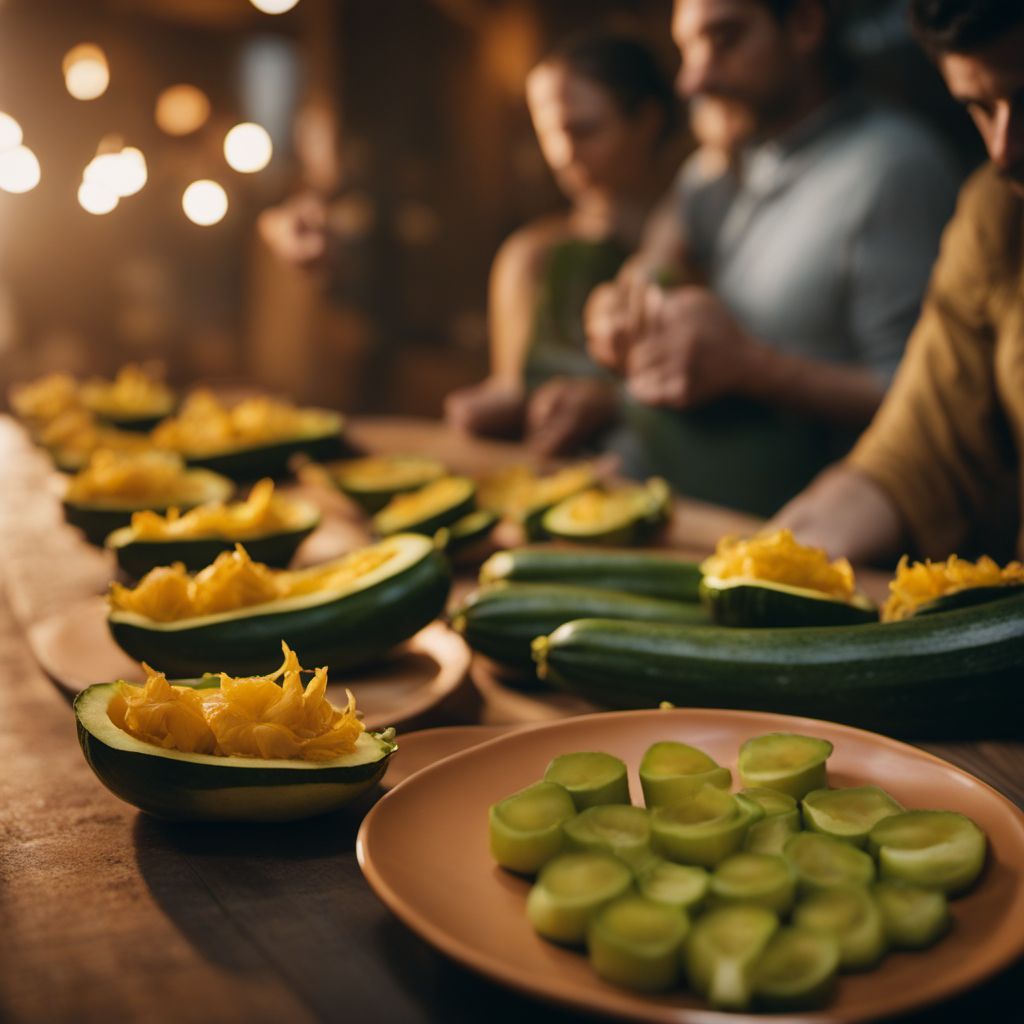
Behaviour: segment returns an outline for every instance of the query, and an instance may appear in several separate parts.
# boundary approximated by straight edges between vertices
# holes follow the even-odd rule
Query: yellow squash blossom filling
[[[169,501],[178,500],[186,503],[198,496],[202,481],[187,473],[182,459],[173,453],[156,451],[122,452],[100,449],[93,454],[87,467],[73,477],[69,484],[66,497],[71,502],[89,502],[107,500]]]
[[[11,397],[12,406],[17,415],[24,419],[37,424],[47,424],[62,414],[80,407],[80,403],[77,384],[73,377],[66,374],[51,374],[25,385],[15,388]]]
[[[907,556],[903,556],[898,565],[895,577],[889,584],[890,594],[882,609],[882,620],[887,622],[898,621],[911,617],[922,605],[947,595],[967,589],[1008,586],[1024,584],[1024,567],[1019,561],[1014,561],[1001,568],[993,559],[983,555],[976,563],[952,555],[944,562],[910,562]]]
[[[478,506],[501,515],[519,518],[535,508],[552,505],[592,486],[595,482],[595,473],[589,464],[579,464],[566,467],[551,476],[539,477],[529,467],[518,465],[504,468],[485,478],[478,487],[477,498]]]
[[[237,543],[234,552],[223,552],[213,563],[191,577],[181,563],[155,568],[145,575],[133,590],[115,582],[110,586],[109,603],[112,610],[133,612],[155,621],[166,622],[236,610],[286,598],[338,589],[367,575],[395,557],[399,549],[395,544],[385,542],[357,551],[334,563],[303,570],[274,570],[259,562],[253,562],[243,546]]]
[[[334,469],[336,477],[343,486],[358,490],[379,490],[425,484],[433,479],[444,476],[446,471],[443,464],[433,459],[415,456],[370,456],[336,463]]]
[[[386,514],[402,517],[420,514],[429,514],[435,511],[447,508],[454,501],[466,496],[466,479],[461,477],[444,477],[410,493],[395,495],[385,507]]]
[[[153,448],[147,435],[100,426],[92,413],[83,408],[76,408],[60,414],[42,430],[40,437],[42,444],[54,450],[60,460],[72,464],[85,464],[97,450],[106,449],[117,452],[143,452]]]
[[[267,676],[233,678],[221,672],[219,688],[196,689],[169,684],[164,675],[147,667],[147,681],[141,686],[122,683],[107,709],[111,722],[143,742],[186,753],[277,759],[300,759],[310,761],[328,761],[353,751],[364,728],[349,690],[346,708],[335,708],[326,697],[328,668],[318,668],[304,689],[298,656],[283,642],[284,660],[279,670]]]
[[[290,404],[265,397],[247,399],[232,407],[225,406],[210,392],[200,389],[189,396],[177,417],[163,421],[153,432],[153,441],[158,446],[189,454],[212,453],[279,441],[312,436],[330,432],[337,424],[337,417],[318,409],[299,409]]]
[[[275,494],[273,481],[265,478],[256,484],[245,501],[234,503],[212,502],[201,505],[183,514],[177,509],[171,508],[166,515],[147,510],[132,514],[131,527],[136,540],[159,541],[206,537],[224,537],[232,539],[243,539],[289,529],[301,520],[301,507]]]
[[[855,581],[852,567],[845,558],[830,562],[824,550],[800,545],[790,531],[786,529],[745,539],[729,537],[720,539],[715,553],[704,561],[701,568],[705,576],[716,579],[752,579],[816,591],[840,599],[851,599],[855,593]]]
[[[102,415],[137,415],[157,414],[169,408],[173,403],[173,393],[161,381],[150,375],[137,365],[129,364],[120,369],[112,382],[100,379],[90,380],[81,386],[81,397],[86,406]]]

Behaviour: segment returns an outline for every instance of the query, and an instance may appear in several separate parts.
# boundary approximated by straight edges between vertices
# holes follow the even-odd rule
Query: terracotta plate
[[[956,926],[942,942],[925,954],[891,953],[877,971],[842,977],[837,995],[825,1011],[795,1016],[786,1020],[843,1022],[869,1019],[922,1007],[969,987],[1006,966],[1024,951],[1024,814],[995,790],[958,768],[914,747],[868,732],[815,720],[756,712],[675,709],[590,715],[514,731],[425,768],[389,793],[369,813],[360,830],[357,849],[361,869],[380,898],[408,926],[447,955],[497,981],[547,1000],[614,1017],[692,1024],[738,1018],[713,1012],[686,991],[663,997],[642,996],[601,983],[581,955],[545,942],[532,932],[523,910],[529,883],[496,867],[488,851],[487,806],[540,778],[551,757],[574,750],[603,750],[623,758],[631,768],[634,802],[641,802],[635,769],[645,749],[655,741],[675,738],[697,746],[735,770],[737,747],[749,737],[772,731],[796,731],[832,740],[835,750],[829,764],[833,786],[878,783],[907,807],[953,809],[970,815],[987,833],[992,847],[985,875],[973,892],[951,904]]]
[[[437,621],[424,628],[379,665],[356,670],[332,683],[328,690],[334,703],[343,702],[345,685],[353,691],[367,727],[373,730],[401,724],[420,716],[456,690],[466,678],[471,654],[461,637]],[[143,676],[140,666],[118,647],[107,630],[105,598],[93,597],[72,605],[60,613],[33,626],[28,633],[29,642],[40,665],[62,690],[73,696],[92,683],[121,679],[138,682]]]

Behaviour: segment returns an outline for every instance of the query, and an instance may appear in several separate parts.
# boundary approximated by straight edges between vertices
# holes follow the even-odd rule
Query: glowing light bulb
[[[165,133],[175,136],[187,135],[199,129],[208,120],[211,108],[209,99],[204,92],[195,86],[183,83],[171,86],[163,90],[157,98],[154,116],[157,124]]]
[[[0,112],[0,154],[18,146],[22,142],[23,136],[20,124],[12,117],[6,113]]]
[[[189,220],[200,226],[210,226],[222,220],[228,210],[228,198],[223,188],[216,182],[204,179],[192,183],[185,189],[182,199],[182,207]]]
[[[272,141],[268,132],[260,125],[253,123],[243,123],[235,126],[227,133],[224,142],[224,153],[228,164],[235,170],[242,173],[255,173],[266,167],[272,156],[273,150]]]
[[[103,215],[109,213],[116,208],[119,202],[119,198],[116,192],[101,180],[84,180],[78,190],[78,200],[83,209],[93,215]]]
[[[62,66],[67,90],[74,98],[85,101],[98,98],[106,91],[110,79],[108,63],[104,53],[96,44],[84,43],[74,47],[65,55]]]
[[[40,182],[41,174],[39,162],[35,154],[27,146],[19,145],[0,155],[0,188],[8,192],[18,194],[32,190]]]
[[[290,10],[296,6],[299,0],[250,0],[251,4],[258,10],[267,14],[276,15],[284,13]]]

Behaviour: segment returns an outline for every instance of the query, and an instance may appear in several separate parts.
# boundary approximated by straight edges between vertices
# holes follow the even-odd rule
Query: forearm
[[[886,391],[886,384],[876,372],[864,367],[841,365],[782,352],[765,343],[752,339],[742,379],[742,390],[747,396],[774,406],[807,414],[841,426],[861,428],[868,424],[881,403]]]

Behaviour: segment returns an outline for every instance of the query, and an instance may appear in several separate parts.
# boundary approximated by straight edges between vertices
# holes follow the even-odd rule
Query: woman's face
[[[659,113],[653,104],[631,117],[626,115],[605,88],[557,63],[537,65],[528,75],[526,89],[531,118],[544,156],[563,192],[573,200],[589,192],[616,194],[626,192],[643,183],[650,166],[653,147],[660,128]]]

